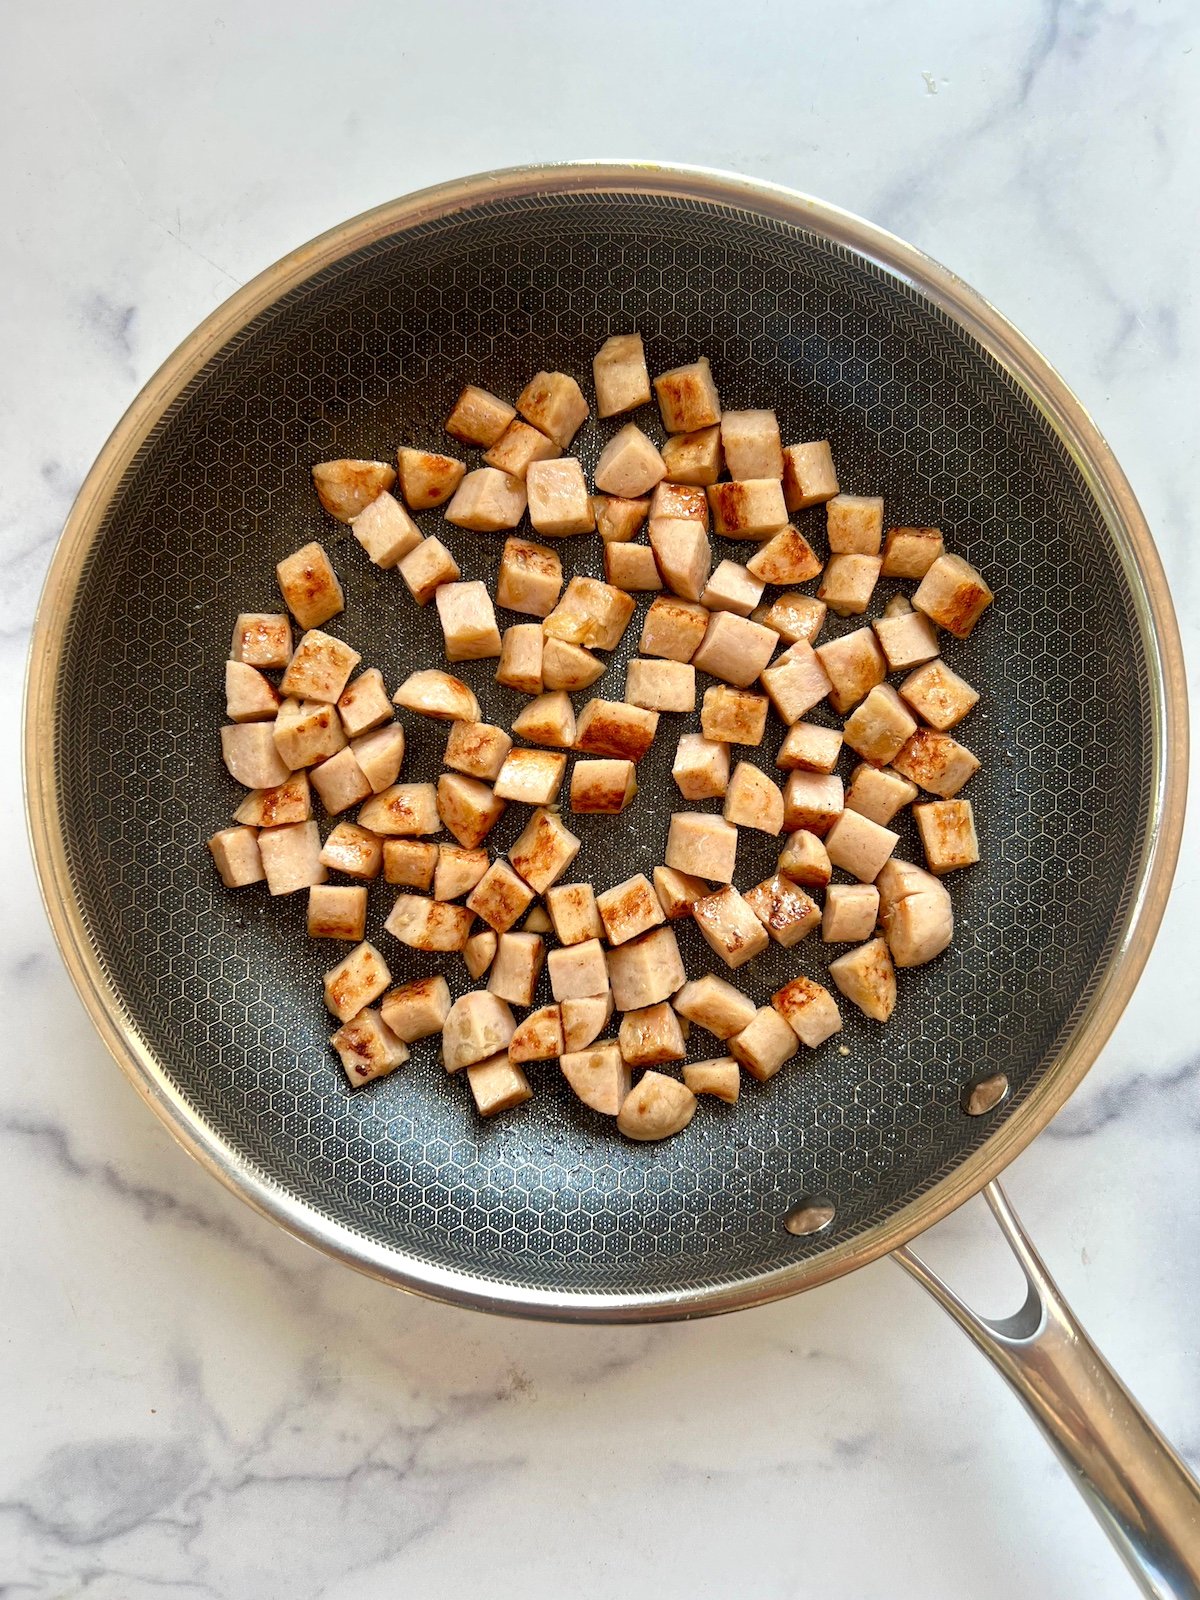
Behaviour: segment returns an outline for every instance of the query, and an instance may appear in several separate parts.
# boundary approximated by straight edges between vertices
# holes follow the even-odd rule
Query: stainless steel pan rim
[[[83,485],[50,567],[35,624],[26,696],[24,755],[28,816],[38,876],[49,917],[71,976],[96,1027],[132,1083],[186,1149],[235,1193],[300,1239],[382,1281],[473,1308],[553,1320],[626,1323],[713,1314],[767,1302],[836,1277],[898,1248],[981,1189],[1042,1129],[1091,1065],[1134,990],[1161,921],[1182,834],[1187,772],[1186,690],[1177,624],[1158,554],[1129,484],[1083,406],[1031,345],[990,305],[944,267],[884,231],[828,204],[783,188],[701,168],[618,162],[581,162],[487,173],[431,188],[364,213],[303,246],[266,270],[207,318],[151,379],[117,426]],[[735,1283],[679,1293],[613,1294],[550,1291],[497,1283],[410,1260],[332,1222],[263,1177],[192,1111],[140,1039],[93,951],[73,896],[57,802],[56,753],[50,741],[59,668],[75,587],[109,499],[144,439],[216,351],[289,290],[361,246],[431,220],[499,200],[543,193],[616,190],[720,203],[811,229],[916,289],[971,336],[1024,389],[1068,451],[1099,508],[1124,567],[1146,650],[1154,741],[1154,766],[1138,893],[1103,974],[1071,1037],[1024,1102],[987,1141],[923,1194],[863,1234],[814,1258]]]

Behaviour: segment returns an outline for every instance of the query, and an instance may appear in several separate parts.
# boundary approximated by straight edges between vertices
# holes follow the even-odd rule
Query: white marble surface
[[[364,1600],[414,1594],[819,1596],[863,1600],[1007,1600],[1012,1594],[1116,1600],[1130,1585],[1020,1409],[947,1321],[887,1262],[788,1305],[700,1325],[611,1332],[502,1323],[401,1297],[328,1263],[269,1228],[190,1164],[123,1083],[83,1017],[49,939],[20,832],[16,724],[30,617],[56,532],[87,465],[136,389],[201,316],[275,256],[341,218],[402,191],[483,167],[577,155],[648,155],[721,166],[808,189],[906,235],[976,284],[1042,347],[1092,407],[1142,497],[1171,575],[1195,673],[1200,605],[1194,451],[1199,399],[1200,31],[1189,0],[983,5],[850,0],[838,7],[637,3],[579,4],[353,4],[157,5],[52,0],[7,11],[0,67],[0,572],[0,694],[10,757],[0,776],[12,841],[0,895],[0,992],[10,1042],[1,1091],[0,1595],[132,1600],[175,1594],[230,1600]],[[1200,1455],[1196,1021],[1180,982],[1196,965],[1197,830],[1193,825],[1159,949],[1113,1041],[1066,1111],[1009,1172],[1010,1191],[1083,1317],[1136,1391],[1193,1461]],[[997,1259],[971,1209],[941,1228],[928,1249],[968,1285],[983,1285]]]

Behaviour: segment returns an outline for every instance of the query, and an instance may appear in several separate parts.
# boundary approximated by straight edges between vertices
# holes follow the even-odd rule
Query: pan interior
[[[736,1283],[845,1243],[927,1189],[1021,1105],[1067,1038],[1131,912],[1151,795],[1153,747],[1147,664],[1125,577],[1098,510],[1070,459],[1027,397],[988,356],[914,289],[815,234],[719,205],[616,192],[498,202],[373,243],[295,290],[215,355],[146,441],[117,490],[83,571],[63,653],[56,738],[58,798],[79,912],[128,1020],[201,1124],[260,1183],[286,1192],[334,1227],[389,1251],[399,1274],[450,1271],[520,1290],[667,1294]],[[844,1034],[763,1086],[747,1081],[736,1110],[706,1102],[686,1135],[657,1147],[632,1146],[575,1100],[552,1064],[532,1067],[535,1101],[486,1125],[474,1116],[463,1081],[447,1082],[431,1040],[387,1082],[350,1095],[330,1049],[318,975],[344,948],[306,941],[304,895],[271,901],[261,887],[229,894],[213,873],[203,841],[229,820],[239,793],[219,765],[223,665],[236,612],[279,608],[274,562],[311,538],[323,541],[347,590],[347,611],[331,625],[395,686],[410,669],[443,661],[438,621],[318,508],[309,465],[332,456],[389,457],[399,442],[446,448],[441,422],[467,379],[511,398],[538,368],[572,371],[590,392],[590,359],[606,335],[640,328],[653,372],[707,353],[726,407],[775,406],[786,441],[829,437],[844,489],[885,496],[887,523],[933,524],[992,580],[999,598],[968,645],[945,639],[945,658],[984,692],[960,735],[985,764],[971,787],[985,861],[951,879],[958,929],[952,949],[930,967],[904,974],[894,1020],[882,1030],[846,1007]],[[669,773],[676,736],[699,719],[664,716],[634,807],[620,819],[567,818],[585,843],[573,874],[604,888],[661,861],[669,812],[680,805]],[[470,986],[460,960],[407,952],[380,930],[393,890],[373,886],[369,922],[398,980],[443,969],[456,995]],[[797,970],[822,978],[832,952],[811,939],[735,975],[761,1001]],[[435,510],[418,519],[451,547],[466,577],[493,580],[503,538],[450,529]],[[1014,1093],[990,1119],[963,1116],[958,1097],[964,1079],[1002,1068]],[[436,776],[447,729],[407,715],[406,778]],[[835,1201],[836,1225],[807,1241],[783,1230],[782,1216],[809,1193]],[[489,719],[508,724],[523,700],[495,686],[487,661],[464,667]],[[746,889],[771,871],[777,844],[743,831],[737,883]],[[619,699],[641,626],[636,618],[594,693]],[[565,570],[603,576],[598,538],[563,542]],[[614,426],[589,420],[575,445],[588,471]],[[689,926],[679,940],[691,975],[718,965]],[[490,843],[507,849],[525,810],[512,806]],[[696,1029],[691,1058],[720,1054],[718,1042]],[[776,723],[757,756],[769,770],[783,730]],[[908,819],[898,854],[922,859]],[[797,520],[825,548],[818,510]],[[748,551],[715,539],[715,559]],[[661,438],[650,407],[636,419]]]

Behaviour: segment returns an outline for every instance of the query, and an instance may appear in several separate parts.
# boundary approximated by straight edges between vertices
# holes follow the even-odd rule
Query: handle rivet
[[[1010,1085],[1006,1073],[997,1072],[970,1081],[964,1086],[960,1099],[961,1108],[969,1116],[979,1116],[990,1112],[1009,1097]]]

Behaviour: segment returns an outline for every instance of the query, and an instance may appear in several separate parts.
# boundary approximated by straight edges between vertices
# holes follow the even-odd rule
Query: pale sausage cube
[[[749,617],[761,599],[764,583],[754,576],[745,566],[730,560],[723,560],[717,566],[700,597],[701,604],[711,612],[728,611],[744,618]]]
[[[554,1000],[561,1002],[606,994],[610,987],[609,971],[601,941],[597,938],[583,941],[572,946],[551,951],[546,962]]]
[[[892,858],[878,879],[879,901],[879,918],[896,967],[910,967],[925,964],[943,951],[950,944],[954,930],[953,908],[949,892],[939,879],[909,863]]]
[[[594,479],[597,490],[625,499],[635,499],[649,493],[665,476],[665,468],[662,458],[654,444],[635,423],[629,422],[610,439],[601,452],[595,468]]]
[[[881,766],[890,763],[914,732],[917,725],[895,689],[886,683],[875,686],[844,724],[843,734],[846,745],[872,764]]]
[[[673,928],[664,925],[608,952],[607,965],[615,1008],[623,1012],[640,1009],[670,998],[687,981]],[[573,954],[584,947],[578,946],[568,953]]]
[[[667,921],[690,917],[695,901],[706,896],[710,891],[708,884],[698,877],[664,866],[656,866],[653,870],[653,886]]]
[[[371,561],[380,568],[391,569],[422,541],[422,533],[406,509],[391,493],[383,492],[353,519],[350,525],[353,534]]]
[[[310,886],[305,930],[310,938],[340,940],[358,943],[364,939],[367,907],[367,890],[365,886],[341,886],[322,884]]]
[[[286,667],[292,652],[291,624],[286,614],[242,613],[237,616],[231,644],[230,659],[259,669],[276,669]]]
[[[558,797],[566,767],[566,757],[552,750],[514,747],[507,756],[493,787],[495,798],[502,800],[511,800],[535,806],[552,805]]]
[[[451,901],[465,895],[477,885],[488,869],[489,859],[486,849],[443,844],[438,846],[438,854],[433,883],[433,897],[439,901]]]
[[[405,747],[404,730],[399,724],[389,724],[354,739],[350,744],[356,759],[374,793],[380,793],[394,782],[402,764]]]
[[[842,1029],[841,1019],[837,1004],[830,992],[821,985],[801,975],[773,995],[771,1003],[793,1030],[801,1041],[810,1048],[815,1048]]]
[[[309,820],[312,815],[310,788],[307,774],[302,771],[293,774],[281,784],[269,788],[252,790],[234,812],[234,821],[253,828],[268,827]]]
[[[499,860],[493,862],[466,900],[466,908],[477,915],[499,934],[506,933],[528,909],[533,899],[533,892],[505,861]]]
[[[816,652],[831,682],[830,701],[833,711],[845,715],[877,684],[884,682],[887,673],[886,660],[870,627],[863,627],[816,647]]]
[[[440,973],[403,983],[385,994],[380,1005],[380,1011],[385,1023],[398,1038],[409,1044],[440,1032],[451,1007],[451,998],[447,982]]]
[[[522,929],[527,932],[542,934],[546,934],[552,931],[552,923],[543,904],[535,904],[522,924]]]
[[[654,388],[664,427],[668,433],[687,433],[719,423],[721,416],[720,402],[707,357],[701,357],[694,362],[669,370],[654,379]]]
[[[294,698],[334,703],[338,700],[361,656],[347,643],[314,628],[303,635],[283,676],[280,687],[283,694]]]
[[[801,770],[790,772],[784,789],[785,828],[790,832],[803,828],[823,838],[844,811],[844,792],[842,780],[838,775]]]
[[[506,629],[500,644],[500,658],[495,676],[498,683],[530,695],[539,695],[542,691],[542,661],[544,634],[540,623],[515,624]]]
[[[680,736],[672,769],[672,775],[683,797],[692,801],[722,797],[727,790],[730,772],[730,754],[728,745],[694,733],[685,733]]]
[[[680,520],[697,522],[707,531],[709,524],[709,508],[707,495],[703,487],[663,481],[655,489],[651,497],[648,516],[651,522],[661,520],[667,521]]]
[[[465,721],[478,721],[480,716],[479,704],[474,694],[462,680],[437,669],[425,669],[409,674],[392,697],[395,704],[436,720]]]
[[[704,487],[717,481],[723,465],[719,424],[705,428],[669,436],[661,451],[667,478],[672,482],[684,485]]]
[[[616,542],[606,544],[604,552],[605,579],[611,585],[627,592],[638,593],[662,590],[662,580],[653,550],[648,546]]]
[[[829,884],[832,874],[832,865],[823,841],[809,829],[797,829],[789,834],[778,860],[778,871],[793,882],[810,886],[824,886]]]
[[[547,616],[558,601],[563,579],[561,560],[557,552],[550,547],[512,535],[505,542],[499,566],[496,596],[497,603],[504,608],[540,618]]]
[[[698,601],[707,583],[711,569],[712,557],[710,542],[704,527],[697,521],[675,518],[652,518],[649,524],[649,541],[664,581],[672,592],[687,600]]]
[[[668,659],[684,663],[690,662],[707,629],[709,614],[705,607],[670,596],[660,596],[652,602],[645,617],[638,648],[641,655]]]
[[[862,554],[835,554],[826,565],[817,595],[839,616],[860,615],[867,609],[880,572],[881,557]]]
[[[943,799],[954,797],[980,766],[979,758],[948,734],[925,728],[917,728],[894,759],[895,769],[921,788]]]
[[[913,805],[913,812],[930,872],[938,876],[977,863],[980,858],[979,844],[974,822],[972,803],[968,800],[952,799]],[[260,835],[259,844],[262,849],[264,835]]]
[[[643,874],[637,874],[622,883],[596,896],[596,907],[604,927],[606,937],[610,945],[618,946],[656,926],[665,922],[665,914],[650,882]]]
[[[798,722],[790,726],[776,757],[776,764],[786,770],[798,769],[827,774],[834,771],[843,743],[841,731],[805,722]]]
[[[728,1046],[731,1056],[759,1082],[766,1082],[778,1072],[785,1062],[795,1055],[799,1046],[798,1037],[787,1021],[770,1005],[759,1009],[746,1028],[729,1039]]]
[[[498,944],[497,934],[489,928],[469,936],[464,944],[462,952],[464,963],[471,978],[477,981],[489,968],[495,956]]]
[[[576,739],[576,722],[572,704],[565,691],[557,690],[538,695],[513,720],[513,733],[534,743],[561,749],[573,749]]]
[[[325,1005],[342,1022],[347,1021],[383,993],[392,979],[386,962],[374,945],[364,940],[324,974],[323,980]]]
[[[226,725],[221,730],[222,759],[230,775],[237,782],[250,789],[271,788],[283,783],[293,769],[284,758],[277,745],[274,723],[254,722]]]
[[[314,541],[304,546],[277,564],[277,580],[286,605],[301,628],[319,627],[344,609],[344,593],[322,546]]]
[[[564,1047],[568,1051],[582,1050],[599,1038],[613,1012],[612,992],[606,991],[602,996],[570,997],[561,1002]]]
[[[594,892],[590,882],[565,885],[554,885],[545,892],[546,905],[557,937],[562,945],[568,946],[603,937],[604,929],[596,905]]]
[[[352,740],[390,721],[392,716],[391,707],[381,672],[374,667],[361,673],[346,686],[337,701],[338,712],[347,738]]]
[[[442,1026],[442,1053],[445,1070],[452,1073],[507,1050],[516,1026],[510,1007],[504,999],[487,990],[477,990],[463,995],[452,1004]]]
[[[498,946],[488,983],[488,990],[507,1002],[527,1007],[531,1005],[539,976],[545,959],[544,941],[537,934],[524,931],[507,931],[499,936]]]
[[[573,577],[562,598],[542,624],[547,637],[578,646],[611,650],[618,645],[635,608],[635,603],[629,595],[610,585],[589,577]]]
[[[690,664],[674,660],[633,658],[627,663],[625,697],[630,705],[656,713],[689,713],[695,710],[696,692],[695,668]]]
[[[749,762],[740,761],[734,769],[726,791],[722,813],[725,821],[735,826],[743,826],[774,836],[782,830],[784,814],[783,796],[777,785],[762,771]]]
[[[241,662],[226,660],[224,672],[226,704],[226,715],[230,723],[238,724],[274,720],[280,704],[280,693],[259,670]]]
[[[598,415],[603,418],[613,416],[648,403],[651,397],[650,383],[641,333],[611,335],[606,339],[593,359],[593,376],[596,393]]]
[[[881,617],[872,624],[887,661],[890,672],[904,671],[937,658],[940,651],[936,630],[924,615],[911,609],[905,614]]]
[[[442,823],[438,813],[437,792],[433,783],[396,784],[365,802],[358,815],[359,824],[382,836],[407,837],[420,836],[438,832]]]
[[[704,738],[717,742],[758,746],[764,737],[768,707],[768,698],[719,683],[705,690],[701,711],[701,727]]]
[[[630,1067],[647,1067],[684,1059],[688,1048],[677,1015],[665,1000],[655,1005],[628,1012],[623,1016],[618,1033],[619,1054]]]
[[[476,721],[457,721],[451,724],[443,760],[446,767],[480,780],[494,780],[498,775],[504,760],[512,746],[512,740],[505,730],[496,726]]]
[[[477,581],[445,583],[435,592],[435,600],[444,637],[446,658],[452,662],[481,659],[499,656],[501,652],[501,641],[491,597],[484,583]]]
[[[877,938],[835,959],[830,966],[830,974],[840,992],[872,1020],[886,1024],[894,1009],[897,995],[895,971],[888,947],[884,939]]]
[[[266,875],[262,862],[255,831],[252,827],[240,826],[221,830],[209,839],[208,846],[222,881],[227,888],[236,888],[263,881]]]
[[[720,424],[721,440],[727,470],[731,479],[738,481],[783,478],[783,458],[779,426],[773,410],[727,411],[723,413]]]
[[[697,928],[710,947],[732,969],[738,969],[759,954],[769,945],[768,934],[759,919],[743,897],[730,883],[693,906],[693,918]]]
[[[811,644],[818,635],[824,623],[828,609],[822,601],[795,591],[788,591],[776,597],[772,604],[760,615],[756,613],[754,619],[773,629],[785,643],[790,645],[803,641]]]
[[[884,541],[882,576],[886,578],[922,579],[936,560],[944,554],[944,539],[940,529],[926,527],[893,527],[888,530]]]
[[[897,772],[862,763],[854,770],[845,800],[846,809],[857,812],[886,827],[900,811],[917,797],[918,787]]]
[[[832,499],[840,491],[828,440],[818,440],[785,447],[783,451],[783,484],[786,506],[790,513]]]
[[[471,911],[454,903],[432,901],[421,896],[401,894],[396,899],[384,925],[387,932],[410,948],[428,952],[462,951],[467,941],[474,918]]]
[[[844,810],[824,839],[831,864],[848,872],[862,882],[872,882],[886,863],[899,840],[898,834],[856,811]]]
[[[913,614],[913,607],[905,594],[896,592],[885,605],[881,615],[883,619],[890,619]]]
[[[493,445],[516,415],[515,408],[480,386],[469,384],[463,388],[445,424],[446,431],[461,442],[483,448]]]
[[[802,888],[789,878],[777,873],[754,887],[745,896],[746,902],[774,940],[784,948],[792,948],[811,932],[821,919],[821,909]]]
[[[565,450],[588,415],[588,405],[576,380],[565,372],[538,372],[522,391],[516,401],[517,409],[523,416]]]
[[[884,503],[882,497],[865,497],[840,493],[828,501],[826,508],[828,543],[832,554],[878,555],[881,547]]]
[[[475,848],[486,838],[505,810],[505,801],[483,782],[459,773],[443,773],[438,780],[436,793],[438,814],[443,824],[461,845],[468,848]]]
[[[378,1011],[365,1007],[359,1014],[346,1021],[330,1038],[330,1043],[338,1054],[348,1081],[354,1086],[387,1076],[408,1059],[408,1048],[387,1027]]]
[[[727,981],[714,974],[707,974],[685,984],[674,997],[673,1006],[679,1014],[697,1026],[724,1040],[743,1030],[757,1013],[755,1003]]]
[[[385,851],[384,842],[372,832],[353,823],[344,822],[336,825],[327,836],[319,856],[321,864],[344,875],[363,881],[370,881],[379,876],[383,863]]]
[[[570,809],[577,813],[619,814],[631,803],[637,792],[636,770],[632,761],[613,759],[581,759],[577,760],[572,772],[570,788]]]
[[[478,1112],[481,1116],[489,1117],[528,1101],[533,1095],[533,1091],[521,1067],[511,1062],[506,1052],[466,1069],[467,1080]]]
[[[510,1061],[518,1063],[534,1060],[547,1060],[561,1057],[565,1048],[560,1004],[545,1005],[532,1012],[518,1024],[508,1047]]]
[[[423,510],[442,505],[452,496],[462,481],[466,470],[464,463],[439,453],[427,452],[408,447],[400,447],[397,452],[399,486],[405,502],[413,510]]]
[[[785,654],[761,673],[762,685],[780,718],[790,726],[797,723],[804,715],[822,702],[830,693],[832,686],[821,660],[806,641],[798,641]]]
[[[583,647],[549,637],[545,642],[543,652],[543,682],[547,690],[575,692],[588,688],[603,675],[606,664]]]
[[[654,1141],[669,1137],[683,1130],[691,1120],[696,1107],[696,1098],[684,1084],[652,1070],[645,1073],[623,1102],[617,1120],[618,1129],[627,1137],[639,1141]]]
[[[444,513],[446,520],[453,525],[474,531],[489,532],[505,530],[517,526],[525,512],[527,503],[526,483],[489,465],[467,473],[458,486]]]
[[[355,459],[340,459],[313,465],[312,475],[317,494],[324,509],[341,522],[348,523],[382,492],[391,488],[396,480],[396,472],[384,462]]]
[[[590,1049],[565,1052],[560,1060],[560,1067],[571,1088],[583,1103],[601,1114],[616,1117],[629,1094],[631,1085],[631,1071],[618,1046],[610,1041],[604,1041]]]
[[[371,786],[350,748],[346,747],[312,770],[312,787],[318,792],[327,815],[337,815],[364,800],[372,793]]]
[[[993,593],[977,570],[958,555],[942,555],[933,562],[912,597],[913,607],[961,640],[967,638],[983,612],[993,599]]]
[[[728,611],[718,611],[711,616],[704,639],[693,657],[693,666],[740,688],[747,688],[766,667],[778,644],[778,636],[772,630]]]
[[[671,817],[665,854],[665,864],[679,871],[714,882],[727,884],[731,882],[735,869],[738,840],[737,828],[720,817],[708,813],[678,812]]]
[[[821,930],[822,941],[829,943],[856,943],[870,939],[878,920],[880,901],[880,893],[874,884],[856,884],[832,884],[826,893]]]
[[[979,700],[979,693],[964,679],[939,659],[920,667],[909,675],[899,686],[899,694],[926,722],[940,731],[947,731],[963,719]]]
[[[556,813],[539,808],[514,842],[508,853],[513,868],[536,893],[543,894],[558,880],[576,858],[581,847],[581,841],[567,829]]]
[[[484,455],[484,463],[518,480],[527,482],[528,469],[534,462],[556,459],[561,455],[560,448],[553,441],[526,422],[516,419],[510,423],[503,434]]]
[[[595,698],[586,703],[577,721],[575,748],[584,753],[639,761],[650,748],[657,730],[659,718],[657,713],[631,704]]]
[[[345,746],[346,742],[340,719],[334,707],[326,703],[288,698],[281,703],[279,714],[270,728],[278,754],[287,768],[298,770],[326,759]]]
[[[708,487],[707,495],[716,531],[726,537],[760,539],[777,531],[787,525],[787,513],[780,480],[773,478],[725,483],[717,483]]]
[[[414,599],[421,605],[425,605],[443,584],[456,581],[462,576],[459,566],[445,545],[433,535],[424,539],[399,561],[397,570]]]
[[[432,885],[439,854],[438,845],[421,840],[392,838],[382,841],[383,877],[389,884],[429,891]]]
[[[580,462],[574,457],[557,458],[530,463],[525,480],[530,520],[534,528],[544,535],[562,537],[589,532],[594,528],[594,513]]]
[[[823,563],[802,533],[793,527],[787,525],[764,543],[747,564],[750,572],[765,584],[779,586],[810,581],[821,572]]]
[[[596,530],[605,543],[624,543],[633,539],[647,518],[651,502],[647,499],[627,499],[604,495],[592,495],[592,501],[596,522]]]
[[[728,1104],[736,1104],[739,1096],[740,1082],[740,1070],[738,1062],[730,1056],[683,1065],[683,1082],[695,1095],[708,1094]]]

